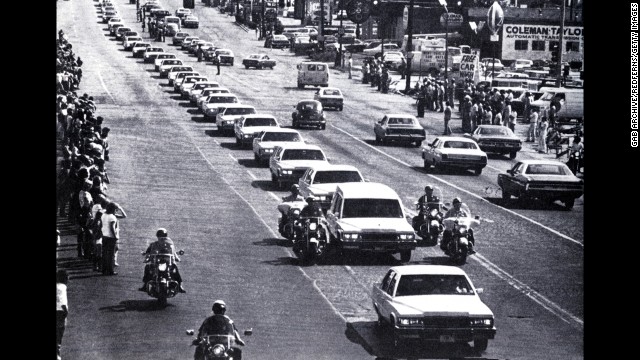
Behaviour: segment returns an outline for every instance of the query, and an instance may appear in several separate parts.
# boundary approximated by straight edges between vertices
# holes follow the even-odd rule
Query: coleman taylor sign
[[[525,39],[538,40],[546,40],[559,41],[559,26],[535,25],[505,25],[503,29],[503,38],[508,39],[521,40]],[[577,27],[565,26],[564,31],[564,41],[583,41],[583,27]]]
[[[507,24],[502,27],[502,49],[501,60],[514,60],[520,58],[535,60],[551,59],[551,43],[559,41],[560,26],[540,25],[514,24]],[[583,27],[565,26],[563,39],[565,43],[564,52],[571,51],[580,57],[583,55]]]

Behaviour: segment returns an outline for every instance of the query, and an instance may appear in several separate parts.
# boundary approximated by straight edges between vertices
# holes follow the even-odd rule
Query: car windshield
[[[237,98],[233,97],[212,97],[209,99],[209,103],[233,103],[237,102]]]
[[[568,168],[564,165],[560,164],[531,164],[526,168],[525,174],[538,175],[568,175],[572,174]]]
[[[216,54],[221,55],[231,55],[231,51],[227,50],[216,50]]]
[[[443,146],[445,148],[469,149],[477,149],[477,148],[476,144],[471,142],[457,141],[446,141]]]
[[[389,118],[388,120],[388,124],[403,125],[414,125],[415,123],[414,119],[410,118]]]
[[[342,218],[402,218],[403,216],[401,206],[397,199],[362,199],[358,198],[356,199],[345,199],[343,209]]]
[[[281,160],[325,160],[324,154],[320,150],[308,149],[288,149],[290,150],[285,150],[282,156]]]
[[[541,100],[549,101],[553,99],[555,95],[555,93],[551,92],[546,92],[538,99]]]
[[[208,89],[210,90],[206,90],[203,92],[204,96],[207,96],[212,94],[223,93],[229,93],[229,90],[227,89]]]
[[[249,58],[252,59],[259,59],[260,57],[260,55],[250,55]]]
[[[418,274],[416,275],[405,275],[401,276],[396,292],[395,296],[408,296],[431,295],[473,295],[474,293],[471,286],[464,275],[425,274]]]
[[[489,127],[484,127],[479,129],[479,134],[484,135],[510,135],[508,131],[506,130],[509,128],[499,127],[495,127],[487,128]]]
[[[262,141],[274,141],[293,142],[297,142],[301,141],[300,135],[297,133],[290,133],[272,132],[268,132],[263,135]]]
[[[275,119],[271,118],[247,118],[249,119],[245,119],[244,124],[245,127],[249,126],[277,126],[277,123]]]
[[[254,108],[227,108],[225,112],[224,111],[224,115],[242,115],[255,114],[256,112]]]
[[[358,182],[362,181],[360,174],[356,171],[350,171],[346,170],[344,171],[318,171],[315,176],[313,182],[314,184],[333,183]]]

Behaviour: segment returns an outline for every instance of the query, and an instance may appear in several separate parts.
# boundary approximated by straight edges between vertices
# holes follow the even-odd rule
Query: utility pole
[[[562,3],[561,14],[560,33],[559,37],[558,54],[558,61],[556,67],[557,77],[556,82],[556,86],[560,87],[562,78],[562,71],[564,40],[564,29],[566,2],[563,0]]]
[[[413,29],[413,14],[414,0],[410,0],[409,4],[407,26],[407,38],[406,49],[405,49],[407,61],[406,68],[406,77],[405,94],[409,91],[411,87],[411,69],[413,45],[412,43]]]

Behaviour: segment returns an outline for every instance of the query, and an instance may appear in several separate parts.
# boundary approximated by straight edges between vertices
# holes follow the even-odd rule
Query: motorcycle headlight
[[[166,271],[167,267],[167,264],[165,263],[160,263],[158,266],[158,270],[161,271]]]
[[[320,201],[324,201],[326,200],[326,196],[317,196],[318,200]]]
[[[317,229],[317,224],[315,223],[310,223],[309,226],[309,230],[314,231]]]
[[[430,212],[430,216],[435,217],[436,217],[437,213],[437,210],[436,209],[432,209]]]
[[[300,213],[300,211],[301,210],[297,209],[293,211],[293,215],[295,218],[299,217]]]
[[[491,318],[479,318],[475,319],[470,319],[470,325],[473,326],[492,326],[493,324],[493,319]]]
[[[267,148],[268,149],[264,149],[265,154],[266,153],[269,153],[273,152],[273,149]]]
[[[459,231],[460,235],[466,235],[467,231],[467,229],[463,227],[459,228]]]
[[[217,357],[223,356],[225,352],[225,349],[223,345],[217,344],[212,349],[213,354]]]
[[[401,318],[403,317],[399,318],[399,324],[405,326],[417,325],[421,325],[422,324],[422,320],[418,318]]]
[[[437,227],[439,226],[439,222],[437,220],[433,220],[430,222],[430,226],[433,227]]]

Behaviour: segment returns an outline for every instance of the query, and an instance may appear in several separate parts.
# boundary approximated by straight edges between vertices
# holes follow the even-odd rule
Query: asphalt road
[[[125,208],[129,218],[122,220],[119,276],[105,277],[91,271],[87,263],[74,258],[73,235],[67,224],[58,220],[66,235],[57,262],[72,272],[69,288],[70,317],[62,352],[65,359],[187,359],[192,357],[191,339],[183,330],[198,327],[215,299],[222,298],[230,305],[228,313],[241,329],[254,328],[254,335],[246,338],[245,357],[260,359],[338,359],[479,357],[467,346],[415,346],[392,351],[387,337],[374,331],[375,314],[369,296],[370,289],[398,259],[390,256],[364,256],[350,261],[300,268],[286,243],[277,235],[277,206],[285,192],[273,188],[268,168],[255,165],[250,148],[238,149],[233,138],[218,136],[214,124],[201,122],[202,117],[153,71],[153,66],[131,57],[106,31],[92,0],[57,2],[57,23],[68,35],[76,53],[84,59],[82,91],[96,98],[97,110],[111,129],[111,160],[107,165],[112,183],[106,193]],[[332,68],[331,85],[342,89],[346,98],[343,112],[327,111],[327,130],[301,130],[307,141],[322,146],[332,163],[356,165],[369,181],[387,184],[399,193],[408,209],[421,193],[425,183],[441,186],[446,200],[460,195],[474,213],[487,220],[476,231],[477,252],[464,267],[476,286],[484,288],[483,299],[494,312],[498,334],[482,357],[496,359],[583,359],[583,201],[577,201],[573,211],[564,211],[561,205],[504,203],[496,186],[497,174],[512,166],[515,160],[493,155],[481,176],[463,172],[425,174],[418,148],[374,145],[373,124],[386,112],[415,112],[412,98],[380,93]],[[285,127],[291,125],[291,113],[298,100],[313,97],[313,89],[296,89],[295,65],[303,60],[287,51],[264,49],[253,31],[247,33],[232,23],[234,19],[196,1],[195,12],[202,24],[189,32],[234,50],[237,65],[222,68],[219,77],[213,65],[201,63],[167,43],[162,46],[239,96],[241,102],[254,105],[258,111],[275,115]],[[167,228],[178,248],[186,249],[180,267],[188,293],[170,299],[168,308],[158,308],[153,299],[136,290],[141,284],[143,266],[141,254],[160,226]],[[240,59],[254,52],[267,52],[278,61],[274,70],[244,70]],[[418,249],[411,257],[414,264],[447,264],[447,259],[437,247]],[[428,113],[421,121],[431,141],[443,129],[441,113]],[[135,6],[124,0],[114,1],[126,24],[141,30],[135,19]],[[179,0],[160,1],[170,11],[182,6]],[[525,149],[518,158],[546,157]],[[453,122],[453,131],[460,132],[459,120]]]

